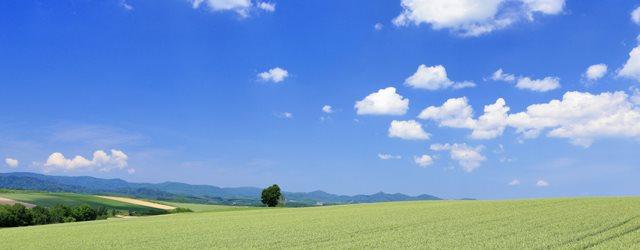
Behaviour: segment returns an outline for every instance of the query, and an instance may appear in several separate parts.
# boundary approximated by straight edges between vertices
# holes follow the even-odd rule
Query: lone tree
[[[271,186],[264,189],[263,188],[261,199],[262,203],[269,207],[273,207],[277,206],[282,196],[280,187],[276,184],[275,184]]]

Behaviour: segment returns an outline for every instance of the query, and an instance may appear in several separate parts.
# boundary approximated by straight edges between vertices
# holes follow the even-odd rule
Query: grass
[[[70,193],[54,193],[33,191],[13,190],[2,190],[0,193],[0,197],[3,197],[15,200],[29,203],[41,206],[49,207],[57,204],[61,204],[69,206],[77,206],[85,204],[94,207],[104,207],[118,210],[123,212],[132,211],[143,213],[153,211],[160,211],[162,210],[126,203],[89,195]]]
[[[240,206],[218,205],[206,204],[184,203],[173,202],[161,201],[153,201],[158,203],[176,207],[188,208],[195,212],[215,212],[234,211],[247,210],[256,209],[260,209],[260,207]]]
[[[540,248],[640,248],[640,198],[573,198],[559,199],[508,201],[439,201],[405,202],[302,208],[283,208],[177,214],[125,219],[0,229],[3,248],[12,249],[53,248],[58,249],[120,249],[125,248],[148,249],[169,248],[192,249],[215,248],[434,248],[442,249],[495,248],[523,249]]]

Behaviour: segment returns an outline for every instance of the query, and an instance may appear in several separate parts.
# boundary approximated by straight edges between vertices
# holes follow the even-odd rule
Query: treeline
[[[108,209],[103,207],[93,208],[87,205],[82,205],[74,207],[71,207],[63,205],[57,205],[50,207],[45,207],[37,206],[30,209],[21,204],[16,204],[11,206],[7,205],[0,205],[0,227],[14,227],[34,225],[40,225],[58,223],[63,223],[81,221],[87,221],[103,219],[113,216],[118,212],[114,209]]]

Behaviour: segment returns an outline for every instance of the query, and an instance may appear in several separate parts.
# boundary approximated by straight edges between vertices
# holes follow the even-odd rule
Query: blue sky
[[[640,2],[618,0],[606,2],[566,0],[455,0],[450,2],[439,0],[343,1],[283,1],[215,0],[119,1],[66,0],[62,1],[3,1],[0,5],[0,148],[1,172],[26,171],[63,175],[87,175],[143,182],[175,181],[223,186],[263,186],[277,182],[287,191],[321,190],[343,194],[384,192],[425,193],[448,198],[469,197],[491,199],[591,195],[637,195],[640,175],[638,152],[640,145],[640,47],[633,53],[638,44],[640,13],[632,14]]]

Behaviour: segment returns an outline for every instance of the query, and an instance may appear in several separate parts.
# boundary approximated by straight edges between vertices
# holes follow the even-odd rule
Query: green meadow
[[[175,207],[187,208],[195,212],[217,212],[232,211],[236,211],[256,209],[260,209],[260,207],[242,206],[217,205],[207,204],[183,203],[174,202],[160,201],[152,201],[158,203],[167,205]]]
[[[0,229],[0,237],[4,249],[115,249],[132,248],[141,249],[175,248],[186,249],[223,248],[434,248],[442,249],[497,248],[522,249],[545,248],[578,249],[595,247],[604,249],[619,248],[640,248],[640,198],[578,198],[501,201],[436,201],[400,202],[300,208],[269,208],[216,212],[203,209],[199,212],[85,222]]]
[[[7,198],[40,206],[47,207],[53,206],[59,204],[70,206],[88,205],[95,208],[98,207],[103,207],[111,209],[115,209],[123,212],[134,211],[140,213],[144,213],[163,212],[161,210],[112,200],[98,197],[93,195],[89,195],[72,193],[57,193],[33,191],[11,190],[0,190],[0,197]]]

